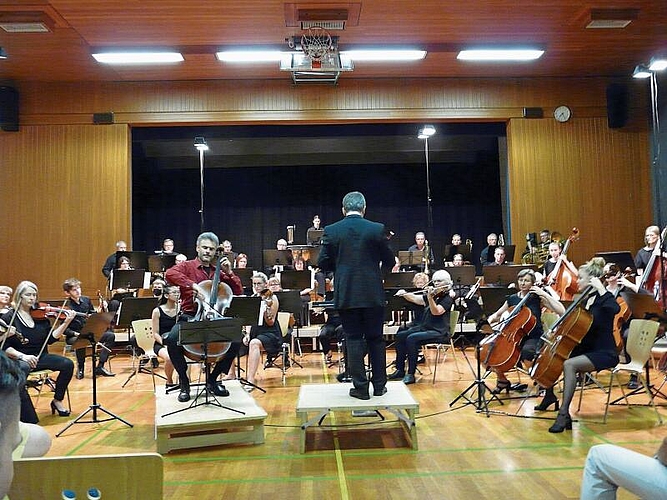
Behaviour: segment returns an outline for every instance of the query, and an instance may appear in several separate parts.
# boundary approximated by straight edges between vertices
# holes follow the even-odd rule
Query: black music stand
[[[469,262],[472,260],[472,250],[470,244],[459,244],[461,245],[446,244],[444,252],[444,261],[452,261],[455,254],[460,254],[463,256],[463,260]]]
[[[447,266],[444,270],[449,273],[454,285],[462,285],[460,286],[470,285],[474,284],[476,280],[475,277],[475,266],[471,265],[465,265],[463,266]]]
[[[299,291],[307,288],[311,288],[311,275],[310,271],[286,270],[280,273],[280,277],[281,287],[285,290],[295,290]]]
[[[275,294],[279,301],[279,311],[291,313],[295,319],[295,325],[296,336],[292,336],[292,342],[298,346],[300,356],[303,356],[300,343],[299,328],[303,326],[300,321],[301,313],[303,306],[303,302],[301,298],[299,290],[288,290],[290,291],[276,292]],[[292,355],[291,362],[302,368],[304,366],[294,359],[294,344],[291,349]],[[282,272],[281,277],[281,283],[282,279]]]
[[[424,309],[424,305],[419,305],[409,301],[402,296],[397,296],[393,294],[387,294],[386,298],[385,313],[385,321],[391,321],[393,311],[401,311],[401,318],[402,326],[406,326],[408,314],[409,311],[420,311]]]
[[[224,312],[224,316],[235,318],[242,322],[242,326],[251,326],[259,324],[261,297],[234,297],[229,307]],[[240,348],[237,357],[237,378],[242,385],[252,386],[266,394],[266,390],[242,377],[241,376],[241,362],[240,364],[241,353]]]
[[[121,257],[127,257],[130,262],[130,267],[134,269],[148,269],[148,265],[147,254],[145,251],[118,251],[115,253],[116,257],[116,268],[119,266],[118,262]]]
[[[401,266],[424,266],[424,250],[415,250],[413,251],[399,251],[398,254],[399,262]]]
[[[240,279],[243,287],[248,289],[252,289],[252,277],[254,272],[254,268],[234,268],[233,271]]]
[[[288,250],[266,249],[262,249],[263,259],[263,266],[266,268],[272,268],[275,266],[281,266],[286,267],[291,266],[292,260],[292,252]]]
[[[618,266],[622,273],[629,267],[635,274],[636,272],[636,266],[631,252],[627,251],[613,251],[608,252],[599,252],[594,255],[604,258],[606,263],[614,263]]]
[[[163,274],[166,270],[175,265],[176,261],[176,255],[178,254],[172,253],[158,253],[160,254],[148,256],[148,270],[153,274]]]
[[[323,229],[307,229],[307,244],[320,245],[321,241],[324,231]]]
[[[88,317],[77,340],[72,346],[74,350],[86,347],[89,345],[92,347],[92,362],[93,366],[92,385],[92,403],[88,408],[72,421],[68,423],[66,427],[56,434],[56,438],[60,436],[72,426],[78,423],[99,423],[114,420],[118,420],[130,427],[134,426],[122,418],[107,410],[97,401],[97,377],[94,369],[97,363],[96,350],[96,344],[100,341],[102,336],[108,329],[114,317],[114,313],[110,312],[104,313],[95,313]],[[98,419],[98,410],[109,416],[108,418]],[[82,419],[90,412],[92,412],[92,420],[86,420]]]
[[[146,297],[142,298],[128,297],[122,300],[118,313],[119,314],[116,326],[118,328],[127,328],[131,325],[132,321],[151,318],[152,312],[155,307],[157,307],[158,301],[156,297]]]
[[[146,274],[144,268],[139,269],[123,270],[117,269],[113,270],[110,276],[111,277],[109,285],[111,291],[112,290],[120,288],[129,289],[133,289],[144,288]]]
[[[222,318],[218,319],[178,323],[179,336],[178,345],[199,344],[203,346],[202,360],[205,367],[205,380],[209,381],[210,371],[210,366],[207,361],[209,343],[241,341],[243,334],[241,320],[234,318]],[[222,405],[213,394],[209,391],[208,384],[204,383],[190,405],[186,407],[161,415],[164,417],[202,406],[214,406],[244,415],[245,412]],[[203,394],[204,400],[198,403],[198,400]]]
[[[538,266],[533,264],[526,265],[488,265],[483,267],[484,285],[487,286],[497,286],[506,287],[510,284],[515,283],[519,272],[525,269],[537,270]]]
[[[417,271],[407,271],[405,272],[391,273],[384,275],[384,283],[383,285],[384,289],[407,289],[414,288],[413,281]]]
[[[513,294],[513,291],[504,287],[480,287],[478,291],[482,299],[483,310],[488,313],[487,316],[494,313],[496,311],[503,305],[509,295]]]

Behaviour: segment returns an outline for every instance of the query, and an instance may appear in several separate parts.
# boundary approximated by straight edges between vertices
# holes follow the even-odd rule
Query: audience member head
[[[22,440],[19,428],[20,404],[19,392],[25,382],[24,375],[18,364],[7,357],[4,352],[0,350],[0,498],[4,498],[10,488],[14,473],[12,457],[12,453]]]

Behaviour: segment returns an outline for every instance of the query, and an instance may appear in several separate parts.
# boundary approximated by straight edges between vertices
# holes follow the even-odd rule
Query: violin
[[[0,335],[5,335],[13,328],[0,318]],[[29,342],[18,330],[14,329],[14,334],[17,340],[19,340],[21,344],[26,344]]]
[[[66,306],[60,307],[55,307],[45,302],[37,302],[30,310],[30,314],[33,319],[41,320],[49,318],[59,320],[63,320],[67,318],[67,313],[73,310]],[[88,314],[79,312],[75,312],[75,316],[88,317]]]

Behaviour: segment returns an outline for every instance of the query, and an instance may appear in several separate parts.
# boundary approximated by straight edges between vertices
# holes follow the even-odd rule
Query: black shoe
[[[534,410],[539,411],[548,411],[549,407],[554,403],[555,411],[559,411],[559,401],[557,397],[551,392],[547,392],[542,400],[539,404],[534,407]]]
[[[209,381],[206,385],[207,390],[217,396],[224,397],[229,396],[229,392],[224,385],[217,381]]]
[[[510,389],[513,391],[520,392],[524,392],[528,389],[528,385],[524,383],[516,383],[511,385]]]
[[[59,416],[64,417],[70,416],[71,411],[67,410],[60,410],[55,404],[55,400],[52,400],[50,404],[52,415],[53,415],[57,412]]]
[[[157,357],[153,357],[155,358],[151,358],[152,367],[154,368],[158,368],[159,366],[159,361]]]
[[[185,383],[181,382],[180,387],[180,391],[178,397],[178,401],[181,402],[186,402],[190,400],[190,390],[189,383]]]
[[[549,429],[549,433],[560,433],[567,429],[568,430],[572,430],[572,421],[570,415],[566,415],[559,413],[553,425]]]
[[[405,377],[405,373],[406,372],[397,370],[395,371],[389,375],[387,377],[388,380],[401,380]]]
[[[386,386],[384,386],[380,389],[374,389],[374,390],[373,396],[380,397],[378,396],[382,396],[387,393],[387,389]]]
[[[370,396],[368,392],[369,391],[363,391],[359,389],[353,388],[352,387],[349,391],[349,395],[352,397],[362,400],[370,400]]]
[[[406,374],[403,378],[402,380],[404,384],[408,385],[410,384],[414,384],[416,381],[414,374]]]
[[[80,380],[84,378],[84,368],[83,366],[79,366],[77,369],[76,375],[76,379]]]
[[[111,372],[104,367],[100,366],[95,370],[95,374],[99,376],[109,377],[113,377],[116,375],[115,374]]]
[[[340,373],[336,376],[336,377],[338,381],[342,383],[349,382],[352,380],[350,375],[348,373],[344,372]]]
[[[148,362],[148,358],[141,358],[139,361],[139,365],[140,367],[145,366]]]
[[[511,385],[510,381],[506,380],[498,380],[497,383],[496,387],[490,392],[493,394],[500,394],[504,391],[506,391],[506,394],[509,394],[511,386]]]
[[[638,389],[640,385],[638,381],[637,375],[632,374],[634,375],[631,375],[629,381],[627,385],[627,388],[632,390],[637,389]]]

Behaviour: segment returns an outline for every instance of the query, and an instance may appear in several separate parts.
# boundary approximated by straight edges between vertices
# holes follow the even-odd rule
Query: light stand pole
[[[195,137],[194,142],[194,147],[198,150],[199,154],[200,180],[200,211],[199,209],[200,217],[200,233],[204,232],[205,225],[204,210],[204,152],[208,150],[209,148],[204,137]]]
[[[433,136],[436,132],[434,126],[430,125],[425,125],[418,133],[418,138],[424,140],[425,163],[426,169],[427,206],[427,224],[429,237],[433,232],[432,198],[431,194],[430,175],[429,154],[428,143],[429,137]]]

